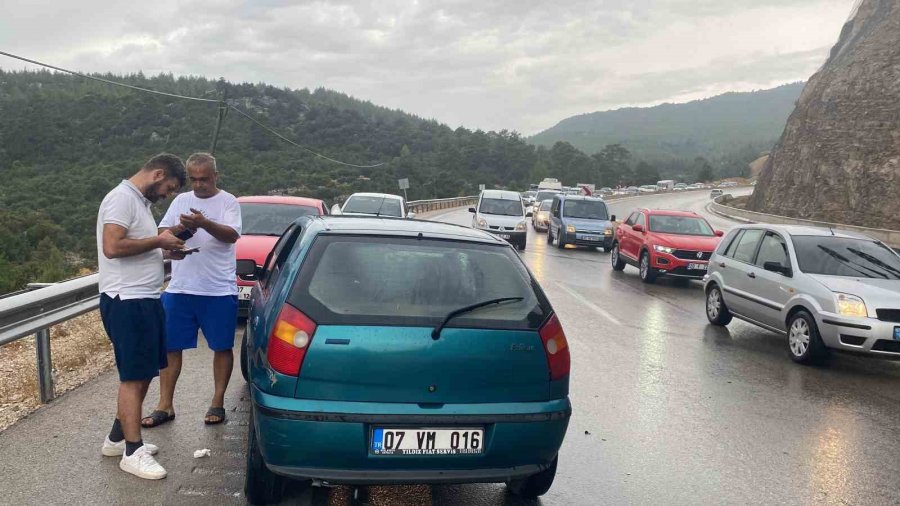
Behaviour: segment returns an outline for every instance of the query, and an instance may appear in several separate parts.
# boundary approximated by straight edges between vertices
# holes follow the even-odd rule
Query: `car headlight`
[[[527,230],[526,225],[527,224],[523,221],[516,225],[515,230],[518,231],[525,231]]]
[[[675,248],[668,247],[659,245],[654,245],[654,247],[655,251],[668,254],[673,254],[675,250]]]
[[[482,218],[477,220],[477,224],[478,228],[489,228],[485,219]]]
[[[543,212],[539,212],[537,217],[538,217],[539,220],[546,221],[547,219],[547,213]]]
[[[611,228],[606,228],[604,231],[604,235],[609,236],[609,235],[613,235],[613,229]]]
[[[575,233],[576,231],[576,229],[574,225],[567,225],[566,229],[568,233]]]
[[[838,315],[839,314],[843,316],[860,317],[868,317],[868,314],[866,306],[863,300],[859,297],[853,295],[841,293],[836,293],[835,296]]]

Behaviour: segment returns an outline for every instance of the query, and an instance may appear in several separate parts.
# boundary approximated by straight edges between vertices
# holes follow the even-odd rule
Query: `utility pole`
[[[227,88],[224,88],[222,92],[222,96],[218,106],[218,115],[216,124],[214,130],[213,137],[210,149],[210,154],[215,155],[216,148],[221,126],[226,116],[228,107],[226,102],[227,98]]]

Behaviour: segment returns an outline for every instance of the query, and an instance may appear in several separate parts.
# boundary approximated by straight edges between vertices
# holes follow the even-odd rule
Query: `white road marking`
[[[587,307],[594,311],[614,324],[618,326],[622,326],[622,323],[606,311],[588,300],[582,295],[570,288],[559,282],[556,282],[555,284]]]

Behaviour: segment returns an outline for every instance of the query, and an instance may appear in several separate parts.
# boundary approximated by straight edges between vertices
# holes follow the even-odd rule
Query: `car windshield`
[[[524,198],[528,198],[533,197],[536,195],[536,192],[532,191],[527,191],[522,194],[522,195]]]
[[[598,220],[608,220],[608,213],[606,204],[601,201],[587,200],[567,200],[564,206],[563,217],[574,218]]]
[[[553,201],[552,199],[548,199],[541,202],[539,209],[541,211],[549,211],[552,206]]]
[[[793,241],[800,270],[806,273],[839,276],[899,280],[900,276],[900,258],[891,250],[882,244],[869,239],[859,239],[828,236],[793,236]]]
[[[351,196],[342,209],[342,213],[354,213],[384,216],[402,217],[402,208],[400,199],[382,196]]]
[[[539,191],[536,195],[535,200],[538,201],[551,200],[554,196],[559,194],[561,192],[555,191]]]
[[[279,236],[299,217],[309,215],[318,215],[319,211],[315,207],[307,206],[284,204],[256,203],[242,202],[240,204],[242,227],[242,235],[268,235]]]
[[[436,326],[451,312],[479,301],[509,297],[521,297],[522,301],[514,301],[482,308],[454,319],[450,326],[473,326],[495,328],[538,328],[549,309],[536,292],[533,280],[522,262],[510,248],[493,245],[461,242],[387,237],[333,236],[319,236],[293,287],[292,300],[319,324],[423,325]]]
[[[650,231],[659,233],[704,236],[715,236],[714,232],[708,223],[703,219],[694,217],[678,216],[650,215]]]
[[[479,212],[483,214],[514,216],[522,216],[523,214],[522,203],[518,200],[497,199],[489,198],[483,198],[480,205]]]

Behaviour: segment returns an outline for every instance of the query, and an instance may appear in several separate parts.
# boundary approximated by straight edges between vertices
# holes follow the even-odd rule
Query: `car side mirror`
[[[719,237],[723,237],[724,236],[724,232],[720,230],[716,230],[715,232],[715,236]]]
[[[468,211],[470,212],[468,213],[476,213],[476,209],[474,207],[470,207]]]
[[[236,262],[236,275],[248,281],[256,280],[260,269],[252,259],[238,259]]]
[[[792,277],[792,271],[790,267],[783,266],[780,262],[773,262],[765,262],[763,265],[764,270],[772,272],[776,272],[788,277]]]
[[[527,211],[525,216],[527,217],[525,218],[529,218],[533,216],[533,212],[529,211]]]
[[[334,215],[341,215],[341,209],[340,205],[336,204],[334,204],[331,209],[331,214]]]
[[[616,216],[617,215],[611,215],[610,217],[610,221],[615,222],[617,221]]]
[[[632,230],[636,232],[642,232],[644,231],[644,227],[643,226],[639,224],[636,224],[632,226]]]

